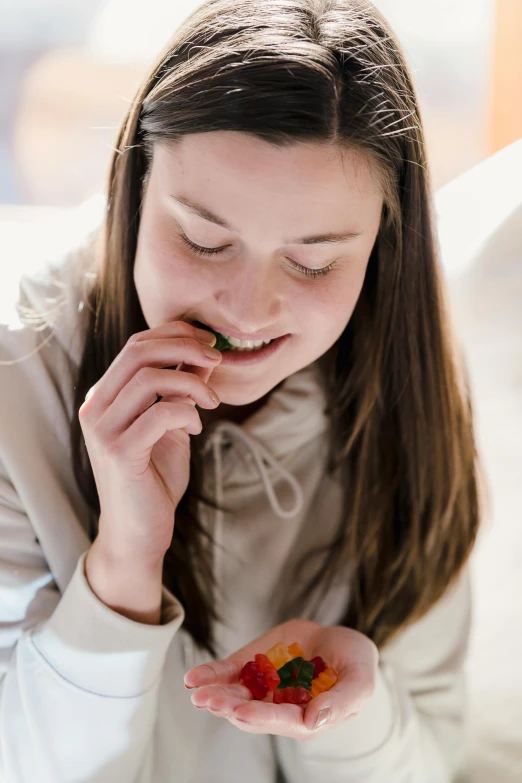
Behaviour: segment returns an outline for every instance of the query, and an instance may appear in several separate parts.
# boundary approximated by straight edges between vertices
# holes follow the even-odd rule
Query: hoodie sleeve
[[[156,626],[139,623],[118,614],[101,602],[89,587],[84,571],[85,551],[79,558],[75,571],[64,593],[60,596],[27,516],[21,507],[17,493],[0,465],[0,780],[12,783],[70,783],[80,781],[92,783],[153,783],[151,769],[152,733],[156,715],[159,684],[167,648],[184,620],[184,608],[167,589],[163,588],[161,624]]]
[[[466,700],[466,684],[463,666],[467,653],[471,624],[471,589],[469,567],[466,567],[455,585],[447,591],[424,617],[406,629],[381,651],[375,691],[358,714],[342,725],[333,727],[315,738],[302,743],[280,736],[275,736],[275,746],[287,783],[321,783],[325,780],[336,783],[454,783],[463,759]]]

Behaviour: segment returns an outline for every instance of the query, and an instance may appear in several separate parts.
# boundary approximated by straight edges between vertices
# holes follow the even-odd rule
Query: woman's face
[[[244,406],[264,397],[284,379],[319,358],[334,345],[350,319],[361,290],[369,258],[379,227],[383,197],[376,178],[360,154],[321,144],[308,142],[280,149],[240,132],[222,131],[188,135],[170,146],[155,146],[149,182],[144,192],[133,279],[148,328],[175,320],[198,321],[211,326],[224,326],[238,333],[292,335],[272,356],[249,366],[219,365],[212,373],[209,383],[225,405]],[[200,256],[185,244],[183,235],[196,245],[208,248],[227,247],[219,254]],[[318,235],[359,234],[341,241],[303,242]],[[294,267],[299,264],[309,270],[321,270],[334,262],[331,272],[314,279]],[[188,202],[208,214],[206,219],[186,206]],[[210,219],[210,213],[228,224],[228,229]]]

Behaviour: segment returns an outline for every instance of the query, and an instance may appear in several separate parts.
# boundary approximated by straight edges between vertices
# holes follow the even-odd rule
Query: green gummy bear
[[[292,672],[295,668],[299,668],[304,660],[302,657],[296,657],[279,668],[277,672],[281,678],[288,676],[291,676]]]
[[[304,660],[302,660],[297,673],[295,681],[295,686],[301,686],[307,689],[307,690],[311,690],[311,685],[315,668],[314,663]]]
[[[293,686],[294,682],[292,678],[292,672],[295,668],[299,668],[304,660],[302,657],[296,657],[282,666],[277,672],[280,677],[281,681],[276,688],[282,689],[288,686]]]

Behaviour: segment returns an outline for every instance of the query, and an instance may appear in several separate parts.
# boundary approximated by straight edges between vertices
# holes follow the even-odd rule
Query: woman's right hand
[[[190,473],[190,434],[200,434],[203,425],[195,406],[215,409],[219,403],[212,400],[207,382],[213,370],[221,360],[221,353],[210,347],[216,340],[211,333],[179,320],[132,335],[105,373],[89,391],[78,413],[100,500],[100,516],[97,542],[115,561],[155,569],[159,567],[172,540],[176,508],[188,485]],[[209,359],[203,351],[210,350],[215,356]],[[182,365],[190,371],[180,371]]]

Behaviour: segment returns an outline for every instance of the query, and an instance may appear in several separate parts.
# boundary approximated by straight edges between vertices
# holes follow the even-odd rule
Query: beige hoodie
[[[193,666],[208,660],[183,629],[184,607],[163,587],[161,625],[151,626],[127,619],[103,604],[90,589],[84,574],[89,511],[73,479],[68,441],[72,399],[66,370],[79,363],[85,314],[82,304],[88,280],[72,253],[21,278],[19,304],[46,313],[53,327],[37,332],[10,313],[0,319],[0,780],[9,783],[244,783],[324,783],[451,783],[458,768],[466,703],[463,669],[470,631],[470,572],[423,618],[382,649],[375,692],[357,716],[303,744],[280,736],[248,734],[192,704],[182,676]],[[267,404],[240,425],[218,419],[203,431],[205,491],[234,512],[225,514],[200,506],[201,517],[218,538],[213,554],[220,604],[226,621],[215,628],[220,657],[225,657],[283,620],[276,597],[292,587],[288,582],[291,566],[304,550],[327,542],[338,525],[342,493],[339,479],[325,475],[327,423],[323,371],[319,360],[291,376],[269,396]],[[329,595],[316,612],[301,615],[326,625],[339,623],[351,596],[348,572],[333,585]]]

